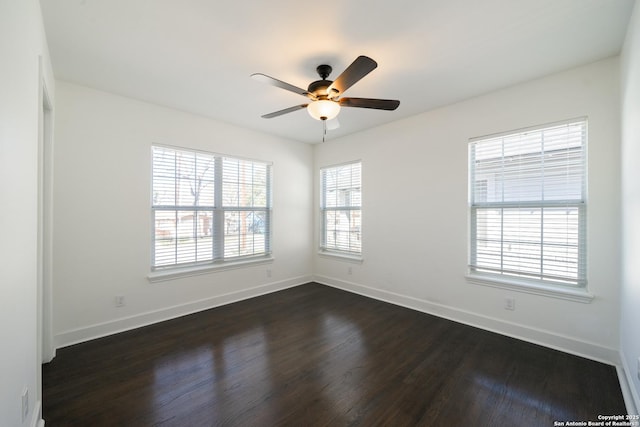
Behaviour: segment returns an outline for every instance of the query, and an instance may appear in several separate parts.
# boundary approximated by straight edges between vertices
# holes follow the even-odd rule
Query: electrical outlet
[[[348,275],[352,275],[353,271],[352,272],[352,268],[350,265],[348,268]]]
[[[22,422],[24,423],[28,415],[29,411],[29,395],[28,388],[25,387],[22,394],[21,398],[22,406]]]
[[[271,269],[267,269],[266,272],[267,277],[270,278],[272,277],[272,271]]]
[[[515,309],[515,299],[510,297],[506,297],[504,303],[504,308],[507,310],[514,311]]]
[[[125,297],[122,295],[119,295],[115,296],[115,306],[117,307],[121,307],[125,306]]]

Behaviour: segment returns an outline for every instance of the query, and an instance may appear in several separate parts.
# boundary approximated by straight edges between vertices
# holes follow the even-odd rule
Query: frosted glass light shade
[[[307,107],[310,116],[317,120],[330,120],[336,117],[340,110],[340,106],[338,102],[327,100],[319,100],[310,103]]]

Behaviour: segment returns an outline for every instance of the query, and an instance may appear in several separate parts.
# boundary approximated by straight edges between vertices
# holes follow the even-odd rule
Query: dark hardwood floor
[[[61,349],[54,360],[43,367],[43,409],[46,426],[472,426],[553,426],[555,421],[597,421],[597,415],[626,414],[616,372],[613,367],[317,284],[309,284],[112,336]]]

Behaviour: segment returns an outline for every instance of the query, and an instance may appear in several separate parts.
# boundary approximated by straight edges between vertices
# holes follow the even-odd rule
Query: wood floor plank
[[[553,425],[554,421],[596,421],[599,414],[622,414],[626,412],[614,367],[567,354],[313,283],[58,350],[57,357],[43,368],[43,409],[46,426],[466,426]]]

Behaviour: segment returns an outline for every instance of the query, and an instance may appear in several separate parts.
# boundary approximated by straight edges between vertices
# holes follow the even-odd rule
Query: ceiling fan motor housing
[[[308,87],[308,92],[312,93],[318,97],[318,99],[327,99],[327,90],[329,86],[334,82],[332,81],[322,79],[324,80],[318,80],[311,83]]]

